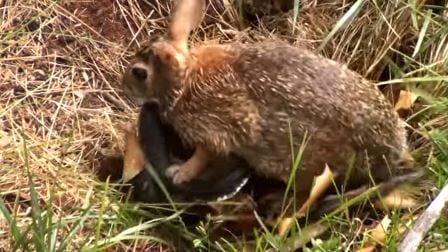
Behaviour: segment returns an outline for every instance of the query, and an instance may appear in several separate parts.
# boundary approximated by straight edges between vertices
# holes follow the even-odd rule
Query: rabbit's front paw
[[[172,178],[173,178],[180,168],[181,166],[178,164],[174,164],[170,166],[166,169],[165,174],[167,177]]]
[[[195,170],[184,164],[182,165],[174,164],[167,168],[166,172],[165,173],[166,176],[172,179],[173,184],[179,184],[186,183],[192,180],[196,175]]]

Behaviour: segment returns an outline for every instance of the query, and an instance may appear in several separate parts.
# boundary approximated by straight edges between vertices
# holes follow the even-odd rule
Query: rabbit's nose
[[[146,69],[138,66],[134,66],[131,71],[132,71],[132,74],[139,80],[146,80],[147,76],[148,76],[147,71]]]

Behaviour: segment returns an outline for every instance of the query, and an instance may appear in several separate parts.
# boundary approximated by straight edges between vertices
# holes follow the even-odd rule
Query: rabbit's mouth
[[[132,97],[132,100],[136,105],[141,106],[147,101],[142,97]]]
[[[125,91],[126,96],[136,105],[139,106],[145,105],[143,104],[148,103],[160,104],[159,100],[156,98],[149,98],[145,96],[141,93],[137,92],[135,92],[126,88]]]
[[[139,106],[143,105],[146,101],[145,97],[139,92],[138,92],[131,87],[127,86],[124,86],[123,90],[125,95],[134,103]]]

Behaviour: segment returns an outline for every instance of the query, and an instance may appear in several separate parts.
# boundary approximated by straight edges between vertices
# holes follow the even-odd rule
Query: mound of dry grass
[[[119,86],[120,76],[127,58],[140,43],[151,35],[163,33],[166,26],[165,16],[170,12],[170,6],[157,1],[131,1],[109,0],[85,1],[28,0],[22,1],[0,0],[0,197],[9,213],[13,216],[18,229],[24,229],[35,224],[23,238],[39,234],[34,207],[41,206],[41,216],[50,214],[48,228],[60,223],[51,244],[64,244],[62,237],[68,237],[66,244],[70,250],[77,250],[82,246],[102,248],[115,244],[122,249],[150,247],[162,243],[149,235],[142,240],[134,239],[130,242],[121,242],[121,231],[138,224],[141,219],[125,215],[116,198],[120,197],[98,180],[97,174],[99,163],[105,155],[121,153],[122,137],[121,125],[136,117],[137,108],[124,97]],[[375,1],[313,0],[302,1],[297,18],[290,12],[261,18],[260,22],[249,24],[237,14],[241,12],[236,5],[229,5],[228,1],[212,0],[213,6],[201,28],[194,33],[193,42],[208,40],[230,41],[239,40],[245,41],[258,40],[276,36],[295,44],[308,47],[341,62],[371,79],[387,81],[399,78],[395,83],[412,85],[413,89],[424,83],[427,97],[439,97],[447,94],[447,86],[443,79],[448,73],[447,25],[436,15],[429,16],[428,7],[418,7],[428,1]],[[422,158],[429,158],[427,150],[436,151],[429,133],[430,129],[446,130],[448,119],[441,104],[434,113],[417,116],[410,122],[415,128],[413,139],[422,150]],[[0,246],[8,250],[19,243],[14,231],[6,231],[11,225],[7,218],[0,218]],[[423,119],[427,133],[417,130]],[[29,248],[38,249],[40,243],[38,238]],[[32,174],[34,185],[29,186],[28,171]],[[118,238],[109,242],[108,237]],[[41,240],[50,239],[43,235]]]

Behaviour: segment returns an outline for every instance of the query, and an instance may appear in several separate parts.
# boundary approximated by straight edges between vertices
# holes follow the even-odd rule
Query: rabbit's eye
[[[136,66],[132,68],[132,73],[136,78],[140,80],[144,80],[146,79],[148,74],[147,75],[147,70],[143,68]]]

